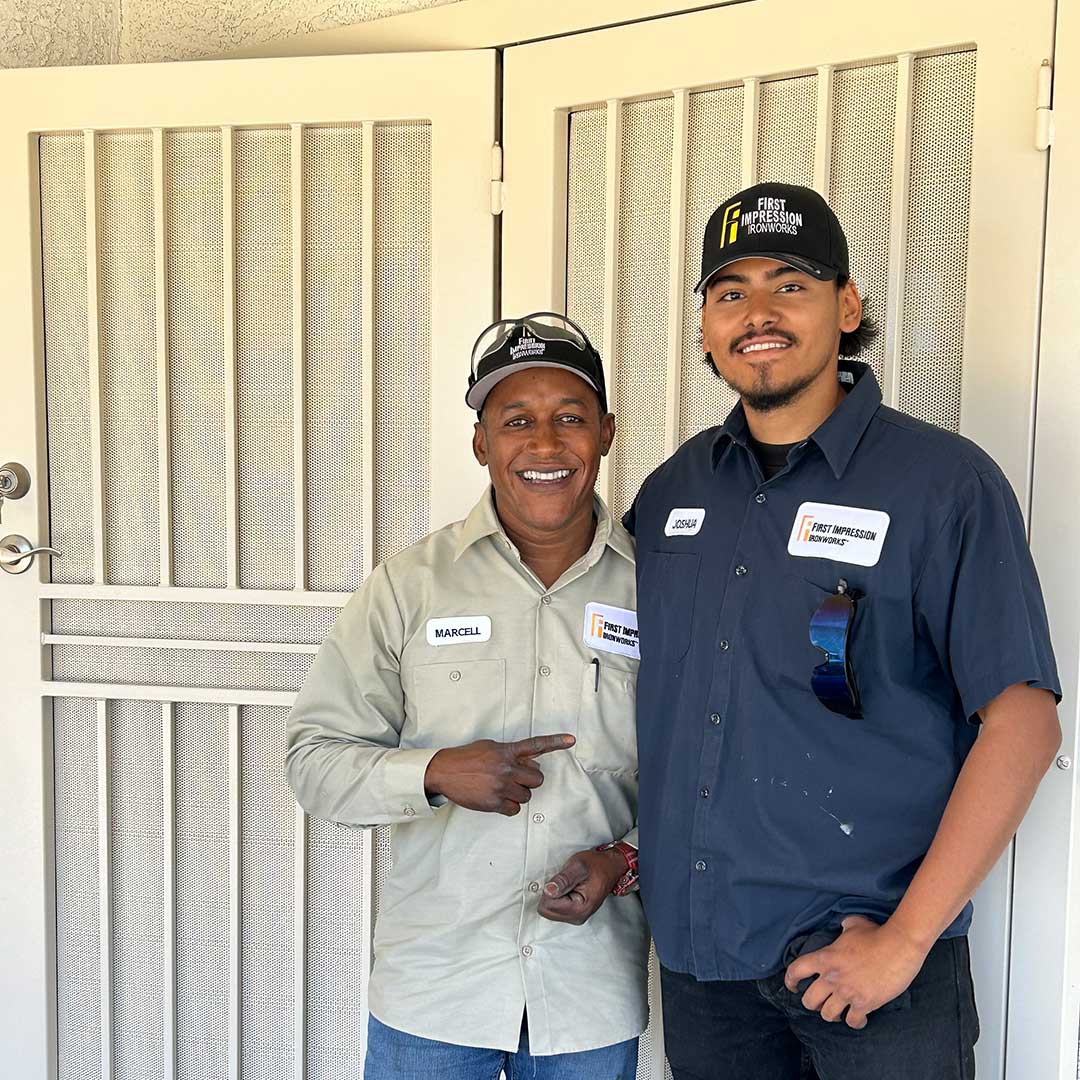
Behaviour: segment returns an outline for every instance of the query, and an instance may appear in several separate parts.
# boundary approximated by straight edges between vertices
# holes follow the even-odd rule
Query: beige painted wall
[[[0,0],[0,67],[24,67],[166,61],[204,58],[269,41],[456,2],[452,0]]]

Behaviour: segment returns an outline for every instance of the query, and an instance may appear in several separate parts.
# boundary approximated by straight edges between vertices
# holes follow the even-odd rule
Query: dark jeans
[[[816,1076],[820,1080],[973,1080],[975,1074],[974,1046],[979,1032],[966,936],[940,940],[929,953],[923,967],[907,991],[869,1016],[866,1028],[855,1031],[842,1021],[828,1022],[801,1005],[801,994],[786,990],[783,972],[760,980],[700,982],[689,975],[662,968],[661,977],[665,1046],[675,1080],[810,1080]]]

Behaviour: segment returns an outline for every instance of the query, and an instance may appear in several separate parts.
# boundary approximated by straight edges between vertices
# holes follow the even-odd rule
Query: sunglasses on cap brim
[[[558,341],[565,342],[585,353],[592,351],[586,334],[578,325],[566,316],[555,312],[541,311],[516,319],[501,320],[490,325],[478,337],[471,351],[471,365],[469,382],[470,388],[477,379],[477,369],[484,359],[496,353],[503,347],[514,332],[522,328],[526,329],[536,338],[547,342]]]

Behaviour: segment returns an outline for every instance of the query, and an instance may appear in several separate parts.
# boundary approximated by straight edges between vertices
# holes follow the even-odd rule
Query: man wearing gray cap
[[[634,1080],[638,1037],[647,1020],[647,932],[636,888],[637,767],[633,715],[638,649],[632,542],[593,490],[601,458],[615,434],[599,356],[579,327],[561,316],[540,313],[490,326],[475,345],[466,403],[479,414],[472,447],[492,484],[469,515],[378,566],[344,610],[319,652],[288,721],[287,776],[299,802],[312,815],[354,826],[393,825],[394,861],[380,901],[371,987],[366,1080],[488,1080],[501,1074],[545,1080]]]
[[[1008,843],[1060,741],[1054,698],[1061,696],[1044,609],[1017,502],[998,466],[972,442],[884,406],[872,369],[853,359],[868,337],[840,223],[821,195],[794,185],[761,184],[733,196],[714,213],[705,233],[701,280],[704,359],[740,396],[725,422],[694,437],[645,481],[625,522],[636,538],[642,656],[638,690],[642,896],[660,959],[666,1044],[675,1080],[799,1080],[811,1064],[823,1080],[971,1080],[978,1029],[967,944],[972,894]]]

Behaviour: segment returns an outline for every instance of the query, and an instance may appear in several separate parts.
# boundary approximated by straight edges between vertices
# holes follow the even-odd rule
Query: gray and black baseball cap
[[[837,217],[824,198],[811,188],[790,184],[762,183],[748,188],[731,197],[712,214],[706,226],[703,245],[701,277],[694,291],[703,292],[711,279],[721,268],[741,259],[753,257],[773,259],[801,270],[820,280],[834,280],[839,274],[850,275],[847,239]]]

